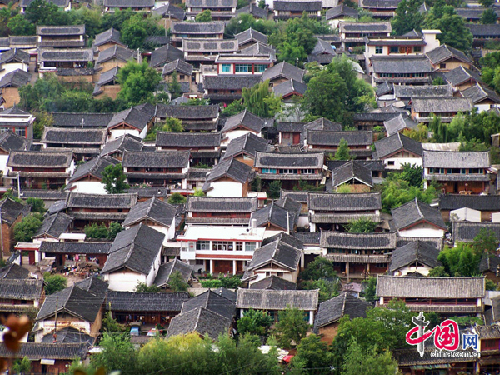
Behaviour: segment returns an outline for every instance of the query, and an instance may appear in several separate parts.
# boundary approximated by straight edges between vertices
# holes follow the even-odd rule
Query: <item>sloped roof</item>
[[[390,120],[384,122],[384,126],[387,132],[387,135],[390,136],[395,134],[405,129],[413,129],[417,127],[417,123],[413,121],[410,117],[404,116],[402,114]]]
[[[237,0],[186,0],[186,6],[189,7],[215,8],[236,8],[237,4]]]
[[[20,87],[24,86],[29,83],[30,83],[31,79],[31,74],[20,69],[15,70],[4,75],[0,81],[0,88],[9,87]]]
[[[41,298],[42,294],[43,286],[43,280],[35,279],[29,279],[25,278],[21,279],[15,278],[2,278],[0,281],[0,298],[8,300],[11,299],[16,300],[33,301],[37,301]]]
[[[438,209],[420,201],[416,197],[415,199],[399,207],[392,210],[392,216],[395,227],[398,231],[406,229],[421,222],[427,223],[444,230],[448,230]]]
[[[274,62],[276,59],[276,51],[273,47],[263,43],[258,42],[250,46],[243,48],[238,52],[245,55],[269,55]]]
[[[230,320],[236,315],[236,307],[234,301],[226,298],[210,290],[209,290],[201,294],[184,302],[182,308],[182,313],[188,312],[197,308],[204,308],[216,313]]]
[[[397,98],[410,98],[427,97],[425,98],[434,97],[449,97],[453,96],[453,91],[451,85],[447,84],[445,85],[426,85],[420,86],[398,85],[394,85],[394,93]]]
[[[257,198],[235,197],[199,197],[189,196],[186,205],[186,212],[245,212],[249,213],[254,212],[257,208]]]
[[[500,103],[500,97],[494,90],[490,89],[484,85],[477,84],[466,89],[461,92],[463,97],[469,98],[473,104],[477,104],[486,99],[492,101],[496,103]]]
[[[63,232],[67,231],[73,220],[73,218],[69,216],[62,212],[59,212],[52,215],[46,216],[43,221],[41,226],[34,236],[35,237],[46,235],[56,238],[58,238]]]
[[[103,127],[105,128],[112,118],[114,114],[110,113],[96,113],[56,112],[49,113],[52,118],[54,127],[77,128],[96,128]]]
[[[297,81],[293,79],[280,83],[272,88],[274,94],[280,96],[284,97],[295,93],[302,96],[307,90],[307,86],[305,83]]]
[[[212,21],[210,22],[173,22],[171,26],[171,30],[172,34],[192,34],[204,36],[207,34],[223,34],[225,26],[224,22],[218,21]]]
[[[279,153],[257,152],[255,162],[255,168],[279,168],[283,167],[292,168],[323,168],[324,153]]]
[[[101,64],[112,59],[117,59],[126,62],[136,57],[136,52],[120,45],[114,45],[104,50],[100,51],[97,60],[97,64]]]
[[[236,14],[245,13],[249,13],[256,18],[267,19],[267,18],[269,11],[269,10],[266,4],[265,8],[260,8],[257,4],[250,2],[247,6],[240,8],[236,10]]]
[[[85,24],[81,25],[61,26],[37,26],[36,31],[37,35],[46,36],[74,36],[85,35]]]
[[[188,106],[180,105],[170,105],[158,104],[157,109],[156,117],[162,118],[169,117],[174,117],[182,120],[183,121],[189,121],[205,119],[214,119],[218,117],[219,105]]]
[[[480,211],[500,211],[500,198],[496,195],[472,195],[450,194],[444,194],[439,197],[439,210],[454,210],[465,207]]]
[[[412,106],[414,111],[416,112],[433,113],[437,114],[441,113],[460,112],[470,112],[472,109],[472,103],[469,98],[457,97],[440,97],[438,98],[415,98],[412,102]]]
[[[197,308],[186,312],[183,312],[172,319],[167,330],[167,337],[186,334],[193,332],[195,332],[203,336],[208,335],[211,339],[216,340],[219,335],[227,333],[231,327],[232,321],[217,313],[202,307]]]
[[[273,7],[275,11],[283,11],[300,12],[304,11],[308,12],[321,11],[322,7],[322,2],[319,0],[306,1],[304,0],[273,0]]]
[[[480,38],[485,37],[487,38],[496,37],[500,36],[500,24],[482,24],[466,23],[466,28],[467,26],[470,30],[472,34],[473,38]]]
[[[0,56],[0,64],[6,64],[12,62],[22,62],[28,64],[30,60],[30,54],[21,49],[17,48],[12,48],[7,51],[1,53]]]
[[[313,332],[317,334],[320,328],[321,328],[338,321],[344,316],[348,315],[350,319],[359,318],[366,318],[366,311],[373,306],[364,300],[352,296],[348,293],[343,293],[338,296],[330,299],[319,304],[318,310],[314,321]]]
[[[126,134],[106,143],[102,149],[100,156],[103,156],[115,153],[115,152],[134,151],[142,151],[143,145],[139,138],[133,136],[129,134]]]
[[[276,266],[285,268],[291,271],[297,271],[299,262],[301,258],[302,251],[280,240],[275,241],[267,244],[255,250],[250,263],[247,267],[247,271],[252,271],[269,264],[273,264]]]
[[[188,264],[175,258],[174,260],[166,263],[161,264],[159,268],[155,279],[154,284],[159,287],[167,286],[171,275],[175,272],[180,272],[185,282],[189,281],[191,277],[193,272],[193,268]]]
[[[451,58],[453,58],[465,63],[472,64],[472,61],[462,52],[456,49],[445,44],[443,44],[426,53],[427,56],[430,60],[433,65],[438,64]]]
[[[355,161],[350,161],[337,168],[332,171],[332,186],[337,187],[346,182],[353,180],[363,183],[371,187],[373,184],[371,171],[360,163]]]
[[[121,33],[117,30],[113,28],[109,29],[96,35],[93,44],[93,46],[97,47],[103,45],[107,43],[115,43],[124,46],[124,45],[121,41]]]
[[[440,250],[433,246],[422,241],[415,241],[396,248],[392,253],[392,258],[389,268],[389,272],[394,272],[399,269],[416,263],[423,264],[431,268],[432,268],[442,265],[437,259],[440,252]]]
[[[42,337],[42,343],[70,343],[87,344],[91,347],[96,339],[93,337],[71,326],[68,326],[58,330],[54,340],[54,333],[48,333]]]
[[[43,253],[74,254],[76,255],[81,254],[109,254],[111,247],[111,242],[60,242],[42,241],[40,248],[40,252]],[[80,287],[78,283],[74,284]],[[87,288],[82,288],[88,291]]]
[[[479,74],[469,69],[460,66],[455,68],[448,72],[445,72],[444,75],[445,80],[453,86],[457,86],[469,80],[477,82],[482,82]]]
[[[232,157],[241,153],[252,156],[255,159],[257,152],[264,152],[268,151],[271,146],[266,139],[259,137],[253,133],[248,133],[237,138],[233,138],[229,143],[224,154],[224,158]]]
[[[303,311],[316,311],[318,304],[318,290],[260,290],[239,288],[237,291],[237,299],[236,306],[240,309],[247,309],[251,308],[261,310],[283,310],[289,307],[293,307]]]
[[[137,202],[137,194],[94,194],[74,192],[70,192],[67,202],[67,207],[70,208],[74,207],[83,208],[132,208]]]
[[[152,167],[175,168],[187,168],[189,163],[190,151],[141,151],[137,152],[133,151],[125,151],[122,162],[124,167]]]
[[[78,166],[76,170],[68,181],[69,182],[73,182],[78,180],[83,177],[88,176],[92,176],[99,179],[102,179],[102,173],[107,166],[111,165],[115,165],[119,163],[119,161],[113,158],[109,157],[97,157]]]
[[[349,17],[357,19],[358,17],[358,11],[355,9],[347,6],[343,4],[338,5],[338,6],[328,9],[326,13],[326,18],[327,20],[339,18],[344,17]]]
[[[40,361],[41,359],[50,358],[56,360],[61,359],[71,361],[77,358],[85,359],[87,357],[88,349],[88,343],[84,342],[78,343],[56,343],[34,342],[25,342],[21,347],[20,351],[14,354],[3,345],[0,346],[0,357],[5,358],[12,357],[19,358],[23,358],[25,357],[33,361]],[[22,0],[26,2],[30,0]]]
[[[164,66],[162,70],[162,75],[164,76],[172,73],[175,71],[185,75],[191,76],[192,75],[193,67],[192,65],[180,59],[176,59],[176,60],[169,62],[167,62]]]
[[[108,291],[107,298],[106,308],[112,311],[129,312],[133,313],[142,312],[180,312],[182,307],[183,302],[189,299],[189,294],[186,292],[150,293],[146,292],[142,293],[136,292],[126,292]]]
[[[488,168],[491,164],[489,152],[468,152],[446,151],[429,151],[423,150],[423,167],[426,168],[430,167],[453,168],[469,167],[474,168]]]
[[[303,75],[305,74],[305,70],[301,69],[290,64],[286,62],[280,62],[272,67],[265,70],[261,77],[261,81],[272,80],[279,78],[294,79],[295,81],[302,82]]]
[[[146,201],[137,203],[136,205],[131,208],[123,223],[124,227],[138,223],[144,220],[152,221],[164,226],[170,227],[176,215],[177,209],[168,203],[154,197]]]
[[[252,167],[249,166],[232,158],[222,160],[215,166],[214,166],[208,175],[206,181],[209,182],[214,181],[220,178],[225,176],[233,179],[239,182],[244,183],[250,181],[253,177],[253,172]],[[205,185],[204,187],[204,192],[205,191]]]
[[[154,6],[155,2],[154,0],[104,0],[102,4],[106,7],[117,8],[134,8],[151,7],[151,8]]]
[[[185,53],[193,52],[194,53],[207,53],[216,54],[224,52],[229,52],[227,53],[237,52],[238,44],[236,39],[218,39],[212,38],[210,39],[198,37],[200,38],[182,38],[182,51]]]
[[[266,35],[253,29],[250,26],[250,28],[235,35],[235,37],[238,41],[238,45],[242,45],[251,41],[260,42],[266,44],[268,39]]]
[[[368,146],[372,144],[373,140],[372,131],[331,131],[311,130],[307,130],[307,142],[309,145],[328,146],[338,146],[343,138],[347,142],[348,146]]]
[[[23,205],[23,204],[15,201],[10,198],[6,197],[0,201],[0,205],[1,219],[2,222],[11,225],[21,216],[27,216],[31,209],[31,206],[27,205]]]
[[[92,48],[51,48],[38,48],[38,62],[82,62],[87,63],[93,61],[93,52]]]
[[[21,152],[14,151],[9,154],[7,166],[12,167],[49,167],[68,168],[72,161],[72,152],[29,152],[25,151]]]
[[[206,90],[222,89],[229,90],[242,90],[243,87],[252,87],[261,81],[261,77],[257,75],[251,75],[247,76],[203,76],[203,88]]]
[[[389,137],[382,138],[374,143],[376,150],[377,158],[382,159],[390,156],[398,151],[405,150],[414,154],[418,156],[422,156],[423,152],[422,145],[421,143],[403,135],[403,134],[397,132]]]
[[[429,60],[426,56],[418,55],[410,55],[398,56],[372,56],[371,59],[373,71],[378,74],[383,73],[429,73],[433,71],[432,66]]]
[[[392,30],[392,26],[390,22],[369,22],[365,23],[351,22],[339,22],[339,31],[342,33],[355,33],[353,32],[362,33],[371,32],[386,33],[390,33]]]
[[[183,59],[184,55],[181,50],[168,44],[155,50],[151,53],[151,57],[149,63],[150,67],[158,67],[162,66],[166,63],[171,61],[175,61],[177,59]]]
[[[29,271],[25,268],[16,264],[17,263],[10,263],[5,266],[0,268],[0,280],[3,279],[25,279],[29,277]]]
[[[382,233],[383,232],[363,233],[331,232],[323,231],[321,234],[321,241],[320,243],[322,248],[339,248],[344,249],[375,250],[387,250],[396,248],[396,233],[392,232]]]
[[[380,210],[382,207],[380,193],[368,193],[346,194],[313,193],[312,193],[309,193],[308,198],[308,208],[312,210],[335,212],[336,211],[347,211],[345,212],[359,211]]]
[[[454,242],[472,242],[482,229],[485,229],[489,231],[492,231],[496,237],[500,242],[500,223],[480,222],[481,223],[469,222],[462,222],[454,221],[452,224],[452,228],[453,238]]]
[[[102,91],[102,86],[109,84],[116,84],[118,79],[118,67],[113,67],[113,68],[107,71],[102,73],[99,77],[98,81],[97,81],[92,94],[96,96],[103,92]]]
[[[84,144],[91,144],[99,147],[105,143],[107,135],[106,129],[102,128],[85,129],[79,128],[68,129],[68,128],[45,127],[42,135],[41,142],[44,143],[59,143],[78,146]]]
[[[236,129],[241,126],[257,133],[261,132],[266,123],[265,119],[264,119],[253,114],[246,109],[244,111],[237,114],[228,118],[227,119],[221,131],[223,133]]]
[[[183,149],[188,148],[210,148],[219,147],[221,142],[221,133],[190,133],[178,132],[180,133],[172,132],[157,132],[156,145],[158,147],[181,148]]]
[[[258,281],[251,284],[249,288],[252,289],[281,290],[297,290],[297,284],[276,276],[270,276]]]
[[[145,112],[133,107],[120,112],[116,113],[107,125],[108,129],[120,124],[125,123],[142,131],[147,125],[151,118],[147,116]]]

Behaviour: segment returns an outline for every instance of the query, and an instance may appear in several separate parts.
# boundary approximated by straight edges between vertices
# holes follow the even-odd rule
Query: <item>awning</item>
[[[43,365],[53,365],[55,364],[55,360],[51,359],[41,359],[41,362],[39,362]]]

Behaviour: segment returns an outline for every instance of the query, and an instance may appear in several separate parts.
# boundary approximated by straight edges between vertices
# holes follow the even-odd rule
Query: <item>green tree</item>
[[[21,358],[23,359],[16,359],[12,365],[12,370],[13,374],[26,374],[31,372],[31,361],[26,357]]]
[[[167,202],[171,204],[182,204],[186,202],[188,200],[182,194],[178,193],[172,193],[172,194],[169,198],[168,196]]]
[[[105,332],[112,332],[116,333],[125,332],[126,328],[123,324],[118,323],[117,320],[112,317],[112,312],[108,311],[102,320],[102,325],[104,333]],[[110,308],[112,307],[110,303]]]
[[[45,127],[49,127],[53,125],[53,120],[52,115],[46,112],[39,112],[35,114],[36,118],[33,125],[33,138],[37,139],[41,139],[44,131]]]
[[[19,222],[14,225],[13,229],[14,239],[18,242],[31,242],[32,238],[42,226],[43,216],[39,213],[35,212],[25,217]]]
[[[427,276],[430,277],[449,277],[450,275],[446,272],[445,267],[441,266],[437,266],[439,267],[434,267],[434,268],[430,270]]]
[[[496,291],[497,289],[497,283],[493,282],[492,280],[486,279],[485,282],[485,289],[488,291]]]
[[[442,3],[432,7],[426,16],[425,23],[425,27],[427,28],[440,30],[442,32],[436,37],[440,40],[441,44],[445,44],[463,51],[470,51],[472,46],[472,33],[466,26],[464,19],[456,13],[453,6],[449,6]]]
[[[364,283],[366,284],[365,291],[365,298],[367,302],[374,302],[378,299],[376,295],[377,279],[376,277],[369,277]]]
[[[143,44],[147,36],[160,36],[165,35],[165,30],[158,25],[156,18],[152,17],[144,17],[143,14],[139,13],[132,16],[123,23],[121,30],[121,39],[129,48],[134,49],[140,48],[144,49],[145,45]]]
[[[67,284],[67,280],[64,276],[57,274],[53,275],[49,273],[44,273],[43,277],[45,286],[45,293],[48,295],[53,294],[62,290],[66,288]]]
[[[134,61],[130,61],[118,71],[118,81],[121,85],[121,89],[118,95],[119,98],[131,106],[146,102],[150,102],[153,101],[153,94],[161,80],[161,75],[153,68],[149,67],[146,61],[144,61],[140,64]]]
[[[171,82],[169,82],[168,86],[168,90],[171,94],[171,98],[172,100],[182,96],[182,88],[179,82],[178,83],[177,72],[175,69],[171,75]]]
[[[31,197],[27,198],[27,204],[31,206],[31,211],[34,212],[43,213],[47,211],[46,207],[45,209],[45,204],[43,200],[39,198],[36,198]]]
[[[246,107],[243,105],[241,100],[235,100],[222,110],[221,115],[224,117],[230,117],[235,115],[245,110]]]
[[[491,8],[487,8],[489,9],[484,10],[481,17],[481,23],[484,24],[493,24],[497,22],[497,15],[495,11],[494,12]]]
[[[400,176],[399,176],[402,180],[407,182],[409,186],[413,187],[417,187],[421,188],[423,183],[422,177],[423,173],[423,168],[415,164],[405,163],[402,166],[402,170]]]
[[[279,312],[278,315],[278,321],[275,326],[274,332],[281,347],[286,348],[296,347],[306,335],[309,325],[305,317],[304,312],[294,307],[287,307],[286,309]]]
[[[476,254],[472,246],[467,245],[463,243],[459,243],[457,246],[452,248],[446,247],[438,254],[438,259],[443,265],[446,272],[451,276],[471,277],[480,274],[479,269],[479,264],[482,254]]]
[[[479,2],[484,8],[488,8],[491,7],[494,1],[495,0],[480,0]]]
[[[376,348],[374,348],[370,351],[363,351],[361,347],[354,339],[350,344],[346,353],[345,354],[345,360],[342,369],[342,375],[356,375],[361,374],[380,375],[397,374],[398,370],[397,362],[392,357],[391,352],[387,351],[379,354]]]
[[[136,288],[135,287],[135,292],[142,293],[157,293],[161,292],[161,288],[155,285],[147,286],[147,284],[142,282],[138,282]]]
[[[172,291],[177,292],[184,292],[188,290],[189,285],[184,279],[182,275],[179,271],[174,271],[170,276],[168,281],[168,285]]]
[[[439,77],[434,78],[432,82],[432,85],[437,86],[444,85],[446,84],[442,77],[441,76],[437,76]]]
[[[318,280],[323,278],[327,279],[336,278],[337,275],[333,268],[333,262],[324,257],[318,256],[311,262],[307,264],[306,268],[302,271],[300,275],[302,280]]]
[[[25,14],[26,19],[34,25],[55,26],[71,25],[70,15],[63,11],[59,10],[57,6],[53,3],[42,0],[34,0],[27,8]]]
[[[312,333],[310,336],[303,338],[301,342],[297,347],[297,352],[292,361],[292,368],[319,375],[327,374],[331,374],[332,355],[328,350],[328,346],[326,343],[322,342],[320,337]],[[312,371],[308,369],[314,369]]]
[[[120,10],[113,12],[107,12],[102,15],[102,31],[109,29],[109,28],[113,28],[121,32],[122,28],[127,20],[136,14],[131,8],[128,8],[124,10]]]
[[[108,194],[116,194],[123,193],[129,186],[126,182],[126,176],[123,172],[122,165],[121,163],[114,165],[108,165],[102,173],[102,183],[105,184],[105,189]]]
[[[164,125],[162,126],[161,130],[165,132],[182,132],[184,129],[182,122],[180,119],[172,117],[168,117]]]
[[[338,277],[334,277],[332,280],[323,278],[316,280],[311,280],[303,281],[300,285],[301,289],[308,290],[314,290],[319,289],[319,294],[318,301],[321,302],[328,300],[334,297],[338,296],[341,285],[340,279]]]
[[[196,188],[193,194],[194,197],[204,197],[207,195],[201,190],[203,189]]]
[[[282,184],[280,180],[275,180],[270,183],[268,189],[268,194],[269,198],[273,199],[277,199],[280,197],[281,193]]]
[[[493,230],[485,228],[481,228],[477,236],[473,240],[471,245],[474,250],[476,254],[481,255],[484,253],[491,254],[496,254],[499,246],[499,242],[495,233]]]
[[[111,222],[107,228],[107,232],[106,237],[108,240],[114,240],[118,233],[124,230],[121,224],[117,222]]]
[[[120,371],[123,373],[141,373],[137,367],[137,353],[134,348],[127,333],[117,334],[104,332],[99,345],[102,350],[91,357],[91,367],[95,369],[103,367],[108,371]]]
[[[353,158],[350,154],[350,149],[349,149],[347,141],[343,138],[342,137],[337,148],[334,159],[337,160],[350,160]]]
[[[424,19],[424,15],[418,11],[418,10],[421,5],[421,0],[402,0],[398,5],[396,11],[396,15],[392,21],[392,26],[393,32],[397,35],[402,35],[413,30],[421,31],[422,25]]]
[[[250,334],[262,337],[267,337],[270,328],[274,321],[272,317],[265,312],[252,309],[250,309],[243,314],[243,316],[237,321],[237,330],[240,335]]]
[[[195,20],[197,22],[211,22],[212,20],[212,14],[210,10],[207,9],[201,12],[196,15]]]
[[[11,33],[11,35],[18,36],[28,36],[36,34],[36,25],[29,21],[23,14],[20,13],[13,17],[7,22],[7,26]]]
[[[99,238],[97,239],[107,238],[108,232],[108,231],[107,227],[103,224],[98,225],[97,223],[91,223],[93,224],[89,224],[84,227],[84,231],[86,235],[86,237],[91,238]]]
[[[257,116],[267,118],[274,117],[277,113],[281,112],[282,106],[281,97],[274,95],[269,89],[269,80],[257,84],[250,88],[243,87],[242,92],[242,103],[248,110]]]
[[[358,219],[350,222],[347,226],[348,228],[348,232],[353,233],[367,233],[374,232],[376,227],[377,227],[377,223],[373,221],[369,218],[362,217]]]
[[[389,175],[382,184],[377,188],[381,191],[382,201],[382,212],[390,213],[392,209],[400,206],[417,198],[420,201],[430,204],[437,195],[436,189],[431,185],[424,190],[423,187],[410,186],[408,182],[402,179],[400,173],[395,173]]]

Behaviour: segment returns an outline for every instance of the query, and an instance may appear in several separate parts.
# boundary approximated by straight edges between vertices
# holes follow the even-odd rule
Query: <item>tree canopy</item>
[[[413,30],[421,31],[423,20],[424,22],[424,15],[418,11],[419,7],[421,6],[422,2],[421,0],[402,0],[398,5],[396,11],[396,16],[392,20],[392,26],[393,32],[397,35],[402,35]]]
[[[424,26],[429,29],[436,29],[442,31],[437,37],[442,44],[445,44],[463,51],[470,51],[472,47],[472,33],[466,26],[464,19],[456,13],[454,7],[443,2],[437,2],[429,11],[425,19]]]
[[[141,103],[153,101],[153,94],[161,80],[161,75],[153,68],[149,67],[146,61],[144,61],[140,64],[134,61],[130,61],[118,71],[118,81],[122,88],[117,96],[130,106],[136,105]]]
[[[105,190],[110,194],[116,194],[123,193],[129,186],[126,182],[126,176],[123,172],[122,164],[121,163],[114,165],[108,165],[102,173],[102,183],[105,184]]]

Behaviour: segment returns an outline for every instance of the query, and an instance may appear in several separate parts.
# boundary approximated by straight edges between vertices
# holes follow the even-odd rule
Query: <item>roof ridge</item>
[[[347,293],[343,293],[343,297],[342,310],[342,316],[344,316],[345,307],[346,301]]]
[[[421,218],[425,218],[424,217],[420,209],[418,199],[419,198],[415,197],[415,202],[417,210]]]

